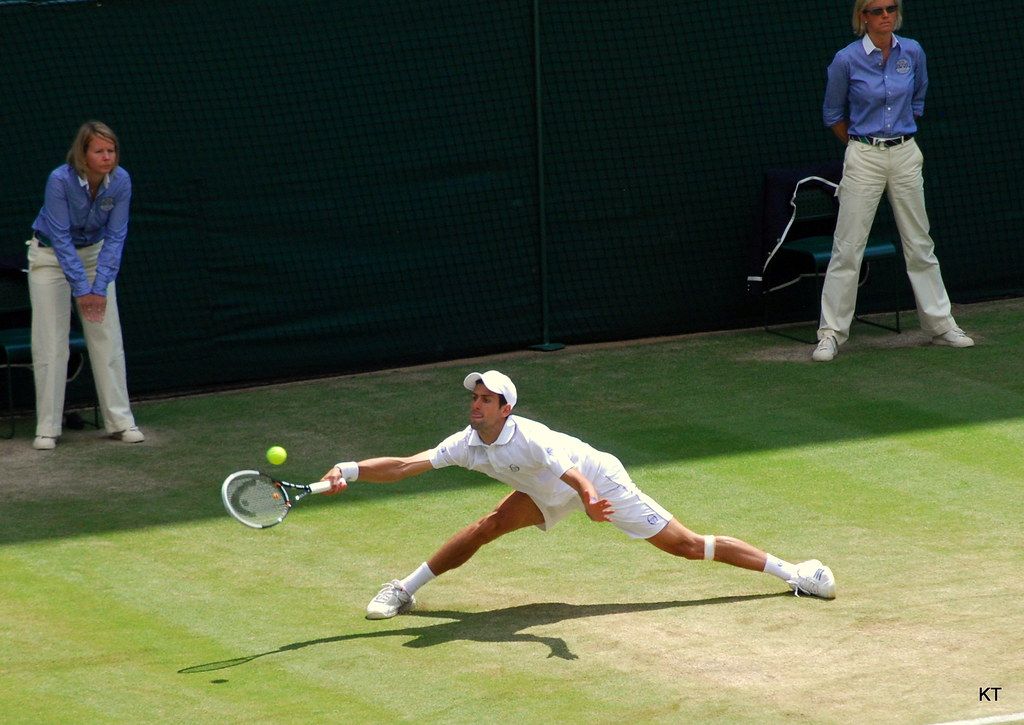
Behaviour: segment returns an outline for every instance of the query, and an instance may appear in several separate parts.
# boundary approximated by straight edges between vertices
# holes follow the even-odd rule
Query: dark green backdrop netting
[[[664,0],[356,2],[317,0],[106,0],[98,2],[0,2],[4,192],[0,197],[0,256],[21,256],[48,172],[60,162],[80,121],[98,117],[118,131],[135,190],[129,239],[118,283],[132,394],[149,394],[339,373],[516,349],[550,341],[574,343],[747,326],[759,322],[759,308],[744,293],[764,171],[839,158],[842,150],[819,120],[826,66],[839,48],[854,39],[848,25],[850,1],[805,3],[799,9],[726,0],[709,5]],[[1024,160],[1016,129],[1022,116],[1023,4],[987,2],[983,12],[959,13],[962,3],[935,1],[909,5],[903,33],[924,43],[932,82],[919,140],[925,153],[928,203],[946,283],[955,302],[1024,294],[1024,204],[1012,178]]]

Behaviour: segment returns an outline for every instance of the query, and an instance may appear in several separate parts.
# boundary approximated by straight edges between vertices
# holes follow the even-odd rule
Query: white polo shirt
[[[454,465],[483,473],[529,495],[541,506],[560,507],[579,495],[559,478],[573,466],[592,482],[600,493],[606,470],[621,470],[621,463],[614,456],[597,450],[577,438],[553,430],[541,423],[517,416],[509,416],[499,437],[492,445],[485,444],[471,427],[449,436],[430,452],[430,461],[435,469]]]

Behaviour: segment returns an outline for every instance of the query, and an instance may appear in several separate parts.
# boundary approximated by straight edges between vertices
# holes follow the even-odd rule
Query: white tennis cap
[[[507,375],[495,370],[490,370],[484,373],[474,372],[466,376],[464,380],[464,387],[472,392],[478,382],[482,382],[485,387],[492,392],[503,395],[507,403],[514,407],[517,401],[517,391],[515,385]]]

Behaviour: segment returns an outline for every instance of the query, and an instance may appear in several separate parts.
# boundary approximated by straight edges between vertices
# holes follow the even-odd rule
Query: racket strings
[[[279,522],[287,513],[289,506],[288,498],[281,488],[268,477],[262,475],[238,476],[227,485],[226,500],[237,517],[259,527],[269,526]]]

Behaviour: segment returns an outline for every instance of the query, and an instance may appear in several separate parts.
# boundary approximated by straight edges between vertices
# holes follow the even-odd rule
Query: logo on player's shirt
[[[896,72],[901,74],[905,74],[909,73],[911,69],[911,65],[908,59],[901,58],[897,61],[896,66]]]
[[[519,471],[520,467],[513,463],[509,465],[509,469],[514,473]]]

